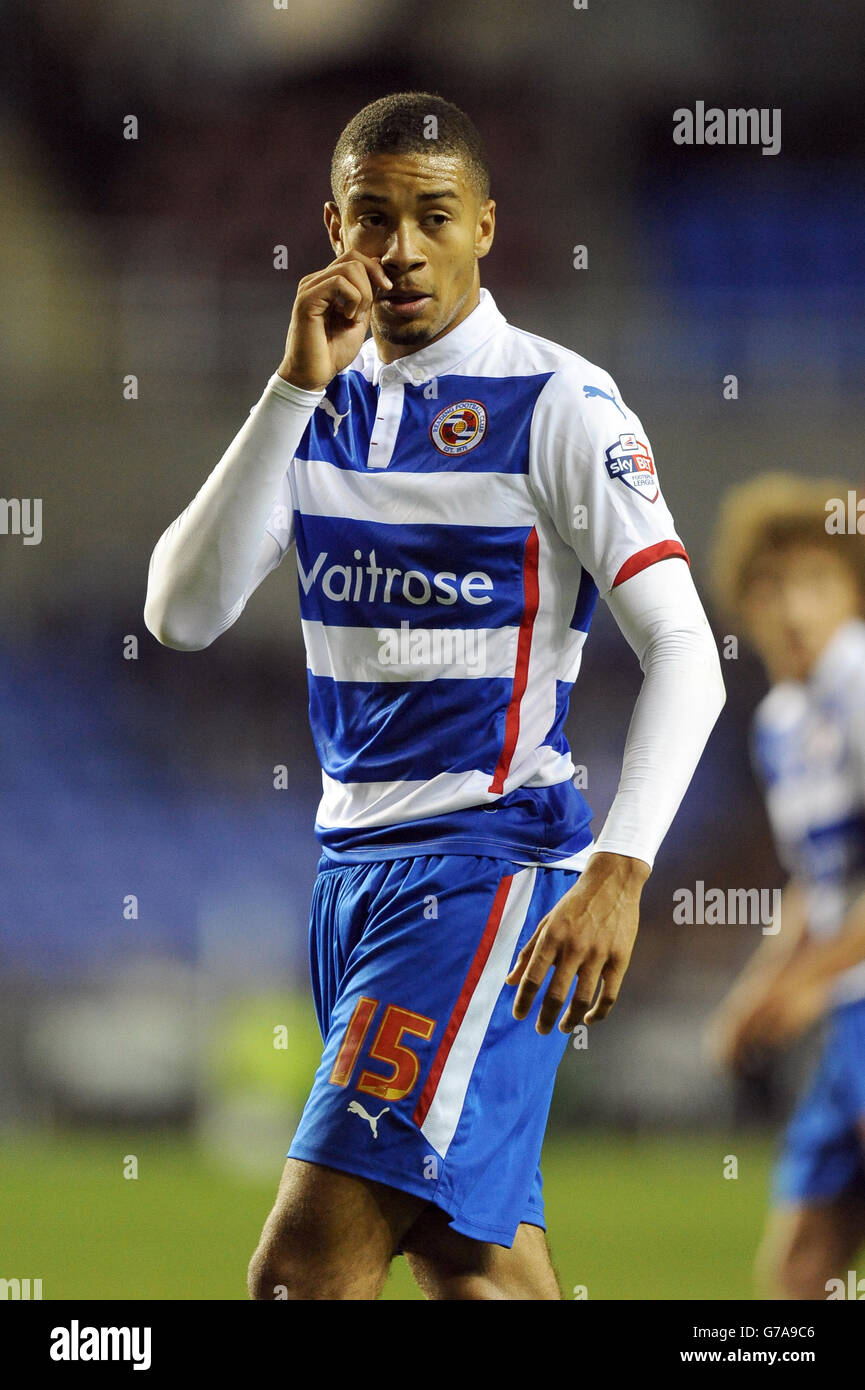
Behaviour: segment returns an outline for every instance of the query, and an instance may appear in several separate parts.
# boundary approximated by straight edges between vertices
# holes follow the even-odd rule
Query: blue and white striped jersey
[[[608,375],[568,349],[510,325],[484,288],[476,310],[441,339],[391,364],[384,364],[370,338],[350,366],[332,379],[286,471],[267,529],[285,554],[295,546],[313,735],[324,774],[315,830],[326,852],[346,862],[440,852],[497,855],[528,863],[582,867],[591,845],[591,810],[573,782],[575,767],[562,729],[597,597],[660,558],[687,555],[662,496],[645,430]]]
[[[865,891],[865,622],[855,620],[841,626],[825,648],[809,681],[777,683],[755,711],[752,734],[753,761],[765,788],[768,813],[780,861],[804,886],[807,893],[809,930],[815,937],[836,934],[855,898]],[[865,997],[865,965],[865,961],[842,973],[835,982],[834,997],[838,1003]]]

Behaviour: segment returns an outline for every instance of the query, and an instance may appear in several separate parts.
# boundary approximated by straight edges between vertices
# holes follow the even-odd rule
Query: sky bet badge
[[[658,498],[659,490],[653,460],[647,445],[632,433],[620,435],[618,441],[606,449],[605,454],[606,467],[611,478],[620,480],[651,504]]]
[[[431,439],[437,449],[447,455],[463,454],[476,447],[484,437],[487,425],[487,416],[484,406],[476,400],[465,400],[449,406],[437,414],[430,428]]]

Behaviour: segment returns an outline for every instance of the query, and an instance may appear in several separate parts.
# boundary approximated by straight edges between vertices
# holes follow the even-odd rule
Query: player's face
[[[371,328],[382,359],[391,362],[430,343],[452,329],[477,306],[479,295],[478,259],[487,254],[493,240],[495,203],[478,199],[460,159],[431,152],[425,155],[393,154],[370,156],[347,166],[342,210],[331,202],[325,207],[325,219],[336,254],[350,249],[380,259],[393,285],[392,291],[378,291],[372,309]]]
[[[742,603],[743,615],[748,635],[764,661],[772,681],[806,679],[813,670],[823,650],[840,625],[860,613],[860,598],[854,575],[845,560],[827,547],[803,543],[768,552],[760,558],[751,571]]]

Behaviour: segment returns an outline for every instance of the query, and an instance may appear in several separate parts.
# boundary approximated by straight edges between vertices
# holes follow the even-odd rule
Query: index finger
[[[358,262],[363,265],[373,282],[383,288],[392,288],[392,282],[384,270],[380,258],[371,257],[353,249],[349,249],[336,258],[336,263],[343,262],[350,260]]]

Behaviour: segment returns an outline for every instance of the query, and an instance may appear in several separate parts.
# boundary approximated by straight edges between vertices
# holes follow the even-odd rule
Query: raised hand
[[[346,251],[325,268],[300,279],[287,336],[284,358],[278,369],[278,374],[294,385],[307,390],[321,390],[356,357],[365,338],[376,292],[392,288],[392,283],[382,268],[381,261],[354,251]]]

